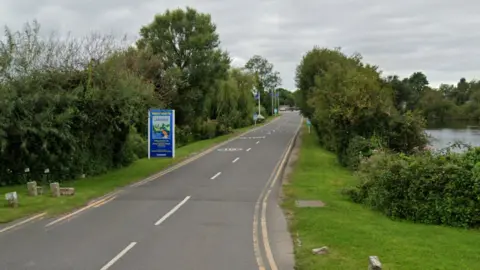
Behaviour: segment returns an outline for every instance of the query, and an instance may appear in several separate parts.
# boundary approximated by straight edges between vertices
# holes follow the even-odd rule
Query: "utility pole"
[[[261,95],[259,90],[257,87],[258,102],[258,115],[261,115],[261,106],[260,97]]]
[[[277,98],[278,106],[277,104],[278,112],[279,112],[280,103],[280,99],[279,98],[280,92],[277,92]]]
[[[272,104],[271,102],[272,108],[272,117],[274,114],[274,89],[271,89],[270,94],[271,92],[271,98]]]
[[[255,85],[256,93],[257,97],[258,95],[258,114],[260,117],[261,113],[261,94],[259,90],[258,83],[259,85],[259,77],[258,72],[255,72],[255,81],[256,87]]]

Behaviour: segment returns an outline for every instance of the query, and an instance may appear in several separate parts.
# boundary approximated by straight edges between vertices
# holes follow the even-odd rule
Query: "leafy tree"
[[[414,109],[419,100],[423,94],[429,83],[426,76],[421,72],[415,72],[408,78],[407,83],[411,90],[411,96],[408,104],[408,108],[410,109]]]
[[[449,117],[454,109],[455,105],[452,101],[445,99],[441,91],[431,89],[427,89],[419,101],[418,109],[422,111],[425,117],[430,120],[438,120],[443,121]]]
[[[422,129],[424,123],[414,114],[406,114],[402,116],[394,107],[394,93],[387,83],[382,82],[378,68],[368,64],[364,64],[360,55],[346,56],[338,50],[314,48],[305,55],[297,68],[296,80],[301,96],[301,107],[302,114],[310,118],[322,145],[328,149],[336,152],[341,162],[346,165],[351,158],[347,156],[355,151],[351,151],[353,141],[360,142],[356,137],[362,137],[367,138],[378,137],[384,146],[396,151],[405,152],[411,152],[416,147],[423,147],[427,141]]]
[[[279,97],[279,101],[280,105],[285,105],[293,107],[295,104],[293,93],[286,89],[282,88],[277,88],[276,91],[278,93]]]
[[[148,106],[162,106],[161,102],[155,98],[153,87],[128,69],[120,59],[122,47],[115,47],[111,38],[93,35],[82,40],[68,39],[42,39],[39,35],[40,26],[35,21],[33,25],[27,24],[22,31],[14,32],[7,28],[5,36],[0,43],[0,94],[2,101],[0,123],[0,185],[17,184],[25,181],[21,174],[25,168],[30,168],[31,176],[37,181],[48,167],[54,180],[72,179],[82,174],[94,175],[111,169],[129,164],[145,152],[145,139],[137,133],[137,128],[141,126]]]
[[[245,68],[257,76],[257,83],[256,88],[260,93],[260,98],[261,104],[266,110],[270,115],[272,111],[272,97],[271,95],[276,88],[281,84],[281,80],[279,72],[274,71],[274,66],[266,59],[258,55],[254,55],[251,59],[249,59],[245,65]]]
[[[210,116],[211,109],[204,106],[214,93],[212,86],[219,80],[227,79],[230,60],[227,54],[219,48],[220,42],[215,26],[209,14],[200,13],[188,6],[186,10],[178,9],[172,11],[168,10],[162,14],[156,15],[152,23],[143,27],[140,32],[141,38],[138,42],[138,49],[150,48],[155,55],[160,55],[166,70],[167,74],[178,74],[178,80],[175,95],[172,99],[172,106],[176,111],[176,120],[178,125],[193,125],[197,118],[205,120]]]
[[[406,80],[400,80],[398,76],[396,75],[392,75],[394,76],[389,76],[383,80],[385,84],[390,86],[392,89],[394,93],[394,102],[397,109],[401,111],[405,110],[410,102],[411,104],[412,95],[412,91],[408,84],[407,85]]]
[[[297,87],[301,94],[300,104],[298,104],[304,116],[312,119],[314,108],[309,104],[309,100],[315,91],[317,78],[324,75],[331,64],[342,65],[344,64],[346,59],[339,49],[331,50],[325,48],[315,47],[305,54],[296,69],[296,74],[295,78]]]
[[[181,146],[194,140],[209,138],[231,132],[233,128],[243,127],[253,123],[252,115],[255,104],[251,91],[255,83],[255,75],[245,70],[231,68],[228,54],[219,49],[219,38],[209,16],[188,8],[184,10],[167,11],[141,30],[142,38],[134,48],[109,36],[92,35],[81,40],[56,38],[42,39],[39,33],[39,23],[27,24],[23,30],[14,32],[7,28],[4,38],[0,39],[0,186],[22,183],[29,180],[22,176],[23,169],[30,168],[32,180],[42,179],[43,170],[49,167],[53,180],[58,181],[75,178],[82,174],[93,175],[126,165],[145,156],[147,127],[145,115],[148,108],[175,108],[177,113],[176,143]]]
[[[293,92],[294,102],[294,106],[296,107],[301,106],[299,105],[303,103],[302,98],[302,92],[300,90],[296,90]]]

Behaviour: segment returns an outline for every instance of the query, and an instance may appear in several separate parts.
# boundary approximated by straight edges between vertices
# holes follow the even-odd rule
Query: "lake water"
[[[480,147],[480,123],[476,122],[467,122],[457,121],[452,123],[430,124],[426,131],[432,138],[430,144],[433,148],[437,149],[441,149],[449,146],[456,141],[460,141],[467,144]]]

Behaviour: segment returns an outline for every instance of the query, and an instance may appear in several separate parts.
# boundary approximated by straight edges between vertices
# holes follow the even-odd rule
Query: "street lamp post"
[[[272,108],[272,117],[274,114],[274,89],[271,89],[270,94],[271,94],[271,98],[272,104],[271,102]]]

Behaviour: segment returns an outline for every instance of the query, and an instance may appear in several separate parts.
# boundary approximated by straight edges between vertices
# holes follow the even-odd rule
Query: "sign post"
[[[261,112],[261,108],[260,97],[260,92],[257,88],[255,95],[255,99],[258,100],[258,113],[260,116]]]
[[[280,103],[280,101],[279,96],[280,92],[278,92],[276,93],[277,101],[277,105],[276,103],[277,108],[277,112],[278,114]]]
[[[155,157],[164,157],[175,158],[175,110],[161,109],[150,109],[148,113],[148,158]]]
[[[311,123],[310,119],[307,118],[306,120],[306,124],[308,128],[308,132],[310,135],[311,127]]]

